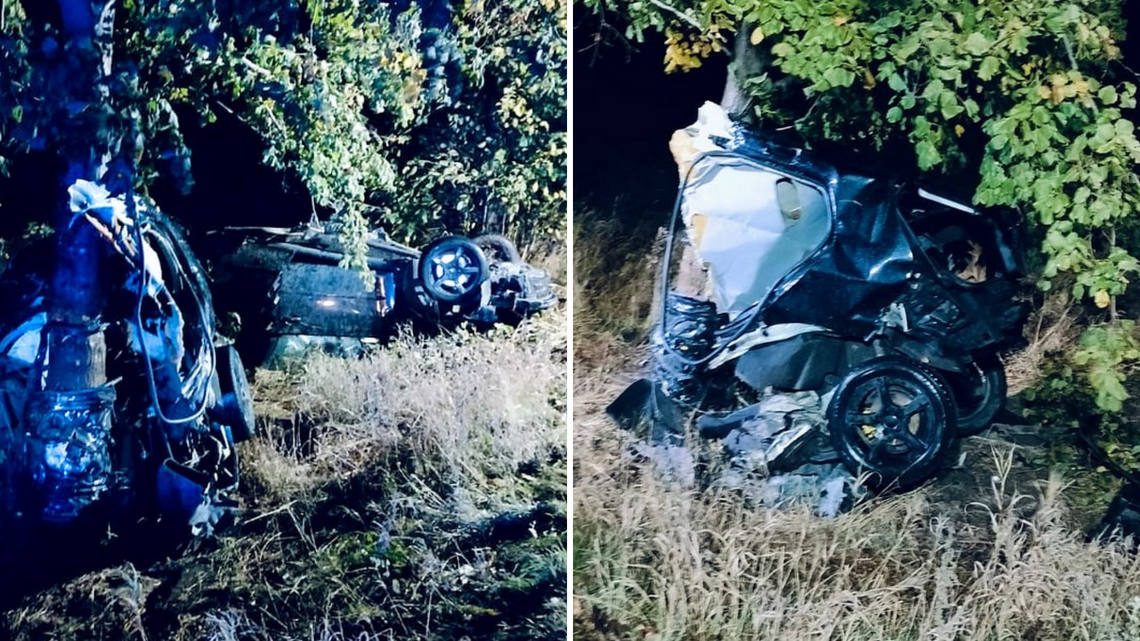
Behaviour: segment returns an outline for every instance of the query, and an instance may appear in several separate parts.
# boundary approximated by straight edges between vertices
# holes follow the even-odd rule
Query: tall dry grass
[[[552,450],[564,449],[567,419],[565,380],[566,338],[564,310],[556,310],[530,320],[516,330],[499,330],[489,335],[460,331],[450,335],[427,338],[405,335],[391,345],[354,360],[315,353],[287,370],[263,370],[256,377],[255,390],[260,415],[293,417],[271,426],[249,463],[252,474],[261,474],[270,491],[289,497],[309,479],[325,479],[352,473],[393,456],[415,461],[419,475],[445,480],[461,491],[477,491],[490,479],[512,474],[522,463],[547,457]],[[299,451],[296,434],[279,432],[299,423],[317,427],[307,436],[312,454]]]
[[[566,630],[566,315],[558,308],[519,326],[485,335],[463,331],[429,338],[406,336],[357,360],[315,354],[283,370],[258,370],[254,385],[259,437],[239,445],[242,475],[242,516],[213,543],[162,562],[86,574],[35,594],[3,613],[0,638],[33,639],[293,640],[334,641],[385,639],[561,639]]]
[[[989,525],[980,529],[954,513],[944,513],[931,504],[925,491],[868,502],[834,520],[824,520],[805,510],[759,510],[730,493],[696,493],[662,485],[641,469],[635,479],[594,476],[591,487],[575,487],[575,595],[588,613],[578,620],[601,638],[706,639],[934,639],[957,640],[1024,639],[1140,639],[1140,561],[1122,545],[1089,543],[1065,521],[1060,479],[1051,477],[1030,495],[1005,486],[1009,466],[999,454],[990,499],[961,508],[983,512]]]

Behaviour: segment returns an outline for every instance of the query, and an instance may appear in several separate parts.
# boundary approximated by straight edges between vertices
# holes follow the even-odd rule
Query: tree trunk
[[[751,44],[750,39],[754,27],[743,22],[736,31],[733,50],[733,60],[729,67],[724,90],[721,101],[721,106],[732,119],[747,124],[754,124],[754,114],[752,110],[752,99],[742,90],[741,79],[757,76],[762,73],[769,63],[758,47]]]
[[[48,333],[49,362],[46,388],[59,391],[90,388],[106,383],[106,345],[100,325],[106,289],[101,280],[101,257],[104,251],[103,242],[92,227],[83,220],[72,220],[65,188],[79,179],[98,181],[105,169],[112,145],[111,112],[108,81],[110,76],[114,0],[58,0],[65,39],[54,77],[59,92],[51,98],[62,103],[84,105],[84,109],[63,127],[58,150],[68,162],[56,216],[58,258],[51,285],[48,313],[53,329]]]

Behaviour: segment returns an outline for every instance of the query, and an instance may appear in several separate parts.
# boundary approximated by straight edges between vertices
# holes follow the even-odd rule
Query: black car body
[[[733,398],[728,386],[741,382],[753,390],[815,391],[829,399],[828,419],[833,445],[853,472],[874,471],[886,483],[912,484],[928,477],[952,438],[987,428],[1004,401],[1005,379],[998,353],[1018,340],[1028,308],[1015,300],[1023,270],[1018,222],[1007,212],[984,211],[932,189],[854,170],[842,170],[801,150],[786,148],[735,125],[705,138],[703,148],[679,161],[683,173],[663,260],[660,321],[654,334],[655,380],[639,383],[610,408],[617,417],[650,409],[656,434],[677,433],[674,406],[708,409],[709,397]],[[704,416],[705,426],[720,425],[718,417]]]
[[[382,341],[392,336],[404,322],[431,329],[467,320],[486,325],[500,322],[515,323],[554,304],[556,296],[548,274],[519,260],[514,246],[500,236],[469,239],[456,236],[441,238],[420,251],[373,233],[367,240],[368,283],[358,271],[341,268],[345,252],[339,235],[316,223],[293,228],[227,228],[211,234],[207,246],[211,258],[216,304],[220,313],[235,313],[240,321],[239,343],[252,362],[262,356],[270,360],[313,345],[351,350],[361,342]]]

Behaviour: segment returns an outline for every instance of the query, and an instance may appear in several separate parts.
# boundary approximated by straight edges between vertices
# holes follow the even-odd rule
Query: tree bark
[[[750,39],[754,26],[746,23],[741,23],[736,32],[733,49],[733,59],[728,69],[725,87],[721,101],[721,106],[732,119],[747,124],[754,124],[755,119],[752,107],[752,100],[742,89],[742,79],[756,76],[762,73],[768,65],[768,61],[759,48],[751,44]]]
[[[101,281],[102,241],[93,228],[81,219],[73,221],[65,188],[79,179],[98,181],[105,169],[112,147],[111,108],[109,103],[114,0],[58,0],[65,40],[53,74],[59,90],[52,100],[84,106],[63,129],[58,149],[67,162],[56,218],[57,262],[51,285],[48,306],[51,329],[48,334],[49,359],[46,387],[52,390],[77,390],[99,386],[106,382],[106,345],[100,325],[106,287]]]

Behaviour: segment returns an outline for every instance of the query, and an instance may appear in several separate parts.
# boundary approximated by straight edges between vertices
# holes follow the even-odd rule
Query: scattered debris
[[[681,445],[663,444],[654,444],[647,442],[641,442],[633,445],[633,452],[652,463],[654,470],[658,477],[666,482],[685,489],[692,489],[696,483],[696,471],[694,458],[689,449]]]

